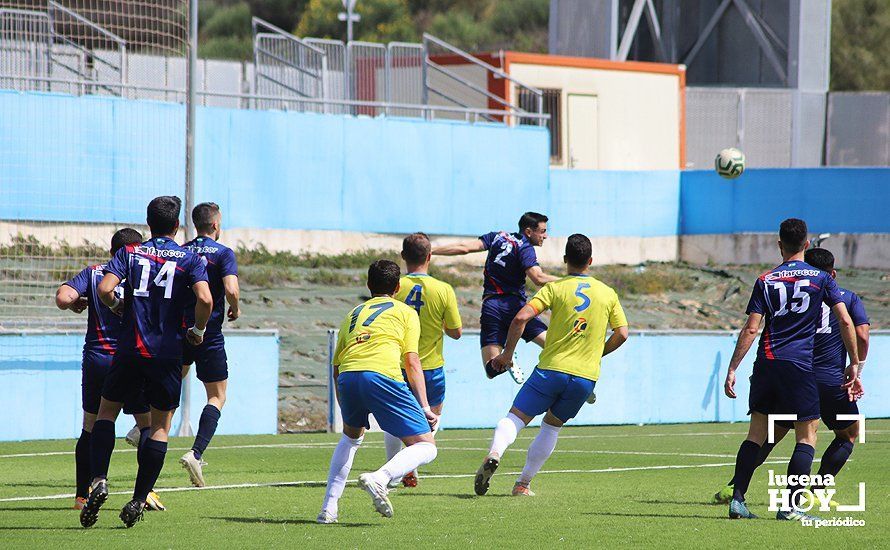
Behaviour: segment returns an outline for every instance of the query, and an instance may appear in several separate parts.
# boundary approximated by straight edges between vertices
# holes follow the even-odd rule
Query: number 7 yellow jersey
[[[393,296],[398,300],[403,301],[415,311],[419,317],[421,327],[419,345],[419,354],[423,370],[436,369],[444,365],[443,346],[443,328],[456,329],[462,326],[455,293],[450,285],[427,274],[419,273],[410,273],[400,279],[400,290]]]
[[[607,327],[614,329],[628,324],[615,290],[589,275],[570,275],[546,284],[528,303],[538,315],[549,308],[552,312],[544,348],[539,357],[539,368],[562,372],[596,381],[599,375]]]
[[[387,296],[373,298],[355,307],[345,318],[341,324],[334,354],[333,364],[339,366],[339,372],[360,371],[373,371],[398,381],[404,381],[401,370],[404,363],[404,355],[410,352],[417,353],[420,334],[420,322],[414,310],[403,303]]]

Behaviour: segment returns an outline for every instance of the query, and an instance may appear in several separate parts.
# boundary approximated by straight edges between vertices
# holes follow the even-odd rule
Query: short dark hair
[[[368,272],[368,287],[372,294],[383,294],[390,295],[395,293],[398,287],[401,274],[399,265],[389,260],[385,260],[381,259],[374,262],[370,265]]]
[[[568,237],[565,249],[565,260],[570,266],[579,267],[585,267],[592,257],[592,245],[590,239],[584,235],[576,233]]]
[[[197,231],[202,232],[211,231],[213,222],[220,212],[220,208],[216,203],[210,202],[205,202],[199,204],[194,207],[191,214],[192,220]]]
[[[805,253],[805,262],[810,265],[820,270],[830,273],[834,268],[835,259],[832,253],[826,249],[822,248],[813,248],[807,250]]]
[[[144,241],[142,234],[138,231],[132,228],[123,228],[115,232],[111,240],[111,252],[113,256],[119,249],[128,244],[140,243]]]
[[[181,200],[175,196],[160,196],[153,199],[149,204],[147,208],[147,222],[152,233],[156,235],[169,235],[173,233],[177,226],[181,209]]]
[[[790,218],[783,221],[780,226],[779,236],[785,250],[785,252],[796,253],[804,249],[807,240],[808,230],[806,222],[800,219],[794,218]]]
[[[404,238],[402,248],[401,255],[405,262],[411,265],[419,265],[425,262],[431,251],[431,244],[428,235],[422,232],[416,232]]]
[[[530,211],[523,214],[519,220],[518,225],[520,234],[527,228],[536,229],[539,224],[548,222],[548,218],[546,215]]]

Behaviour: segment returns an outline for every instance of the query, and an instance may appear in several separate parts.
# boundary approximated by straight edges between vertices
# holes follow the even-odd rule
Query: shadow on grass
[[[15,530],[30,531],[34,530],[41,531],[72,530],[86,531],[83,527],[77,526],[54,527],[44,526],[0,526],[0,531]]]
[[[508,494],[489,494],[482,496],[478,496],[474,494],[464,493],[440,493],[404,492],[394,492],[390,493],[396,497],[394,498],[413,497],[446,497],[467,500],[483,499],[495,497],[497,498],[504,497],[512,497]]]
[[[20,507],[0,508],[0,513],[7,512],[26,512],[43,511],[53,511],[72,510],[72,507],[70,505],[66,506],[36,506]],[[78,514],[72,514],[75,516]]]
[[[218,520],[235,523],[260,524],[285,525],[315,525],[318,523],[314,520],[297,518],[293,519],[263,518],[253,517],[206,517],[203,519],[214,520]],[[333,525],[345,527],[379,527],[381,524],[354,522],[339,522]]]
[[[635,500],[635,502],[643,504],[665,504],[686,505],[722,507],[728,506],[728,504],[720,503],[715,503],[709,500],[705,501],[697,500],[662,500],[649,499],[647,500]]]
[[[636,518],[665,518],[688,519],[703,519],[723,521],[729,519],[725,516],[690,514],[673,514],[669,513],[663,514],[647,513],[637,512],[633,513],[629,512],[625,513],[619,512],[583,512],[583,515]]]

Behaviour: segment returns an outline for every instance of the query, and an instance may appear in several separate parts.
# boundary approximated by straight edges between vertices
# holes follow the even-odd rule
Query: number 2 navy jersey
[[[119,250],[107,265],[106,270],[125,280],[125,302],[118,348],[121,355],[134,355],[147,358],[175,359],[181,357],[183,333],[181,329],[186,308],[194,302],[191,284],[208,280],[203,262],[199,256],[181,247],[167,237],[156,237],[137,245],[128,245]]]
[[[207,325],[207,333],[204,340],[209,340],[220,334],[225,316],[225,290],[223,282],[223,277],[231,275],[237,276],[237,264],[234,252],[229,248],[208,237],[199,237],[183,245],[184,248],[198,255],[203,259],[213,300],[213,309]],[[192,306],[186,309],[185,321],[187,326],[192,326],[194,322],[194,310]]]
[[[98,353],[105,355],[114,355],[117,346],[117,342],[121,324],[121,319],[102,303],[98,298],[97,287],[105,273],[106,265],[94,265],[84,269],[64,284],[76,290],[80,296],[86,298],[88,302],[88,324],[83,351]],[[115,291],[119,298],[123,298],[123,288],[120,284]]]
[[[776,359],[790,361],[812,370],[814,341],[816,322],[820,317],[822,303],[832,307],[843,300],[834,279],[827,273],[819,270],[802,261],[785,262],[760,276],[755,284],[746,310],[746,314],[757,313],[764,315],[765,325],[759,343],[757,355],[758,359]]]
[[[844,382],[844,373],[847,357],[846,350],[840,333],[839,322],[829,307],[823,303],[821,313],[818,319],[814,341],[814,354],[813,363],[817,382],[824,384],[841,386]],[[840,288],[841,297],[855,326],[866,325],[869,321],[865,308],[860,299],[855,293],[846,289]]]
[[[484,272],[484,286],[483,297],[502,295],[517,295],[526,300],[525,282],[527,269],[539,265],[534,248],[525,236],[517,233],[509,233],[502,231],[488,233],[479,237],[483,244],[484,249],[488,251]]]

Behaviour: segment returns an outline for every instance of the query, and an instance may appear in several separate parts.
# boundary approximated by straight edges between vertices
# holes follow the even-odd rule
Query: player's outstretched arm
[[[540,266],[536,265],[526,269],[526,274],[531,281],[538,287],[543,287],[546,283],[558,280],[560,278],[545,273]]]
[[[475,239],[475,240],[435,247],[431,249],[431,254],[436,255],[449,256],[464,255],[475,252],[480,252],[485,250],[483,242],[479,239]]]
[[[70,310],[80,314],[85,308],[87,304],[86,299],[81,297],[77,290],[76,290],[67,284],[62,284],[57,290],[55,300],[57,307],[61,310]]]
[[[115,295],[115,289],[121,280],[118,276],[113,273],[106,273],[100,282],[97,288],[97,293],[100,301],[108,307],[116,314],[120,315],[122,309],[123,301]]]
[[[240,288],[237,275],[228,275],[222,278],[226,300],[229,305],[228,314],[228,321],[231,322],[237,320],[240,315]]]
[[[859,370],[859,358],[857,346],[856,329],[844,303],[840,301],[831,308],[838,321],[842,339],[848,355],[850,363],[846,369],[845,374],[845,382],[841,387],[848,388],[852,387],[858,378]]]
[[[737,397],[734,388],[736,378],[735,373],[757,336],[763,315],[759,313],[750,313],[745,325],[739,334],[733,355],[730,362],[724,386],[724,390],[727,397],[733,398]]]
[[[627,341],[629,334],[628,326],[622,326],[614,329],[612,333],[605,343],[602,356],[605,356],[616,350]]]
[[[192,288],[196,298],[195,311],[195,325],[191,327],[187,333],[187,337],[190,343],[194,345],[200,345],[203,341],[203,334],[212,311],[212,296],[207,281],[198,281],[192,284]]]

